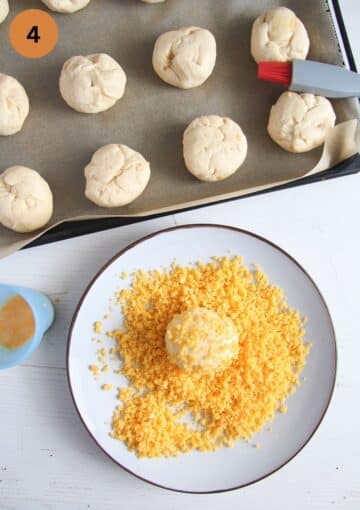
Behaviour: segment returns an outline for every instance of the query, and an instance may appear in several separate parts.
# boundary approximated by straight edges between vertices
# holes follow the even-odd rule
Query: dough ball
[[[87,56],[75,56],[67,60],[63,66],[60,77],[60,91],[63,98],[70,107],[79,112],[92,114],[102,112],[114,106],[117,101],[122,98],[125,92],[126,82],[126,75],[123,69],[113,58],[106,54],[95,54]]]
[[[61,13],[73,13],[80,10],[85,7],[89,4],[90,0],[41,0],[50,10]]]
[[[0,176],[0,222],[6,227],[17,232],[24,233],[31,232],[40,228],[49,222],[53,212],[53,197],[48,183],[42,178],[38,172],[29,168],[21,166],[13,166],[4,171]]]
[[[201,307],[188,310],[174,317],[167,327],[165,339],[166,346],[170,360],[179,367],[188,370],[195,370],[200,369],[206,371],[213,371],[226,368],[238,353],[239,349],[238,334],[232,321],[228,318],[222,318],[215,312]]]
[[[275,104],[271,109],[268,125],[268,133],[273,140],[284,149],[291,152],[299,153],[309,151],[323,144],[327,133],[329,129],[334,127],[336,116],[332,106],[329,100],[323,97],[310,94],[300,94],[293,92],[284,92]]]
[[[293,11],[285,7],[280,7],[270,10],[257,18],[253,24],[251,38],[251,53],[254,59],[257,63],[263,61],[291,61],[294,59],[306,59],[309,51],[310,43],[307,31],[301,20],[297,17]]]
[[[143,193],[150,179],[150,165],[141,154],[137,152],[125,145],[109,144],[101,148],[95,152],[90,163],[85,167],[86,187],[85,194],[87,198],[100,207],[119,207],[131,203]]]
[[[155,71],[162,80],[173,86],[185,89],[193,88],[202,85],[210,76],[214,68],[216,60],[216,42],[214,37],[210,31],[196,27],[187,27],[178,30],[167,32],[159,36],[155,44],[153,55],[153,66]]]
[[[247,152],[247,140],[242,130],[239,125],[229,118],[215,115],[198,117],[188,126],[184,133],[183,142],[184,159],[187,168],[194,176],[203,181],[207,181],[211,182],[223,180],[235,173],[245,160]]]
[[[153,4],[165,2],[165,0],[141,0],[146,3]]]
[[[5,20],[9,13],[9,7],[8,0],[0,0],[0,24]]]
[[[21,84],[13,77],[0,73],[0,135],[11,135],[20,131],[29,112],[29,100],[25,90]]]

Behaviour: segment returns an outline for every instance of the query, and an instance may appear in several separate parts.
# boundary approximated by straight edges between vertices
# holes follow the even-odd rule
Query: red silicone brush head
[[[258,78],[262,80],[280,84],[287,87],[291,84],[292,78],[292,62],[260,62],[258,65]]]

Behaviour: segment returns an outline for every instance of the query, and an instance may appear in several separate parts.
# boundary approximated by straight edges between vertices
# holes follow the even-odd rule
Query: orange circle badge
[[[55,48],[58,38],[58,27],[51,15],[44,11],[37,9],[30,9],[22,12],[15,17],[10,26],[9,34],[11,43],[16,52],[28,58],[40,58],[50,53]]]

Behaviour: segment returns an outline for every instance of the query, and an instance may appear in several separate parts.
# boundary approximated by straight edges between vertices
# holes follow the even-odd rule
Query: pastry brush
[[[352,97],[360,97],[360,75],[356,73],[339,66],[305,60],[295,60],[291,62],[260,62],[258,65],[258,78],[264,80],[280,84],[289,87],[289,90],[297,92],[306,92],[320,95],[331,98]]]

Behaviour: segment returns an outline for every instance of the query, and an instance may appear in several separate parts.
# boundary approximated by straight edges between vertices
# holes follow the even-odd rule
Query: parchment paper
[[[325,1],[283,0],[169,0],[164,4],[148,5],[138,0],[92,0],[87,8],[72,15],[54,14],[60,33],[59,43],[54,52],[40,60],[25,59],[13,51],[8,40],[8,27],[13,17],[24,8],[47,8],[38,0],[12,0],[9,19],[0,26],[0,72],[15,76],[25,87],[30,97],[31,111],[22,131],[13,137],[0,137],[0,172],[13,165],[20,164],[36,169],[47,179],[54,193],[55,209],[49,228],[68,219],[83,219],[108,216],[144,216],[158,212],[175,210],[224,198],[239,196],[297,179],[310,171],[319,172],[360,151],[357,121],[338,126],[329,139],[322,158],[322,148],[300,156],[287,153],[274,144],[267,134],[266,127],[270,108],[282,91],[280,87],[256,80],[256,66],[250,55],[250,33],[253,19],[268,8],[284,4],[295,10],[308,29],[311,41],[311,59],[338,64],[343,64],[331,18]],[[192,118],[204,114],[217,114],[230,116],[241,125],[248,138],[249,148],[246,162],[234,176],[220,183],[200,183],[186,171],[182,156],[182,133]],[[124,143],[139,151],[151,162],[152,174],[150,183],[144,194],[129,206],[110,210],[98,208],[85,198],[83,170],[95,150],[106,143]],[[150,62],[155,38],[164,31],[187,25],[197,25],[210,29],[216,37],[218,48],[217,64],[213,75],[202,87],[185,91],[165,85],[154,73]],[[75,113],[63,102],[58,91],[58,79],[63,62],[75,54],[89,54],[102,51],[111,55],[123,66],[129,78],[125,97],[107,112],[95,116]],[[19,249],[44,231],[33,234],[16,234],[0,226],[0,257]],[[333,100],[338,124],[358,117],[357,100]]]

